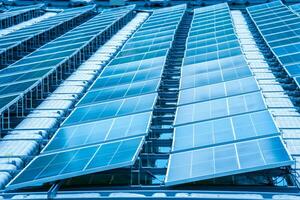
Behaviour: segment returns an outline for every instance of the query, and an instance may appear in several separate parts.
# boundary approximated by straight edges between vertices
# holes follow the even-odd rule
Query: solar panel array
[[[42,184],[46,182],[122,167],[133,165],[149,130],[153,110],[158,95],[157,91],[168,52],[174,39],[174,35],[187,6],[183,5],[164,9],[156,10],[138,30],[126,43],[113,61],[104,69],[91,87],[53,137],[39,156],[34,159],[9,185],[10,189]],[[112,12],[106,12],[110,19]]]
[[[265,103],[257,83],[246,62],[233,26],[228,5],[224,3],[194,10],[194,15],[187,42],[187,47],[181,72],[181,79],[178,105],[174,123],[175,129],[172,150],[169,160],[167,175],[165,181],[166,185],[174,185],[207,179],[289,165],[293,163],[291,158],[284,146],[278,130],[270,114],[266,109]]]
[[[24,94],[38,85],[43,84],[43,80],[58,69],[63,67],[66,62],[75,62],[81,59],[81,50],[92,48],[91,43],[97,39],[97,42],[101,43],[101,41],[96,38],[105,31],[110,31],[110,26],[123,17],[125,17],[128,12],[133,10],[133,5],[120,10],[114,10],[109,13],[105,12],[96,16],[85,23],[77,27],[60,37],[48,43],[32,53],[4,69],[0,70],[0,112],[5,109],[8,105],[12,104]],[[79,14],[86,11],[78,9],[76,12]],[[74,11],[67,15],[70,17],[74,17]],[[84,10],[89,10],[93,7],[89,7]]]
[[[294,79],[299,87],[300,75],[300,52],[299,54],[300,46],[300,17],[295,13],[287,7],[283,5],[281,1],[276,1],[271,3],[262,5],[249,7],[247,10],[253,21],[266,42],[270,49],[274,54],[289,76]],[[291,8],[297,10],[297,5]]]
[[[10,9],[10,10],[6,12],[0,13],[0,29],[3,29],[19,23],[25,20],[27,20],[31,18],[31,16],[33,17],[37,15],[34,15],[35,11],[39,10],[45,5],[43,4],[36,4],[38,5],[26,6],[15,9]]]
[[[0,59],[1,65],[6,63],[8,59],[12,59],[15,54],[21,54],[28,51],[30,48],[34,48],[37,42],[33,39],[45,40],[43,41],[49,41],[49,38],[53,38],[55,32],[65,32],[60,25],[67,23],[74,25],[74,21],[78,20],[80,16],[86,15],[92,11],[95,7],[93,6],[87,6],[79,8],[68,9],[54,16],[40,22],[11,33],[4,36],[0,38]]]

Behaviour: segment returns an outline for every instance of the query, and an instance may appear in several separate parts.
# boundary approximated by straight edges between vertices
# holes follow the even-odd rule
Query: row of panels
[[[84,7],[78,8],[64,10],[64,11],[48,19],[42,21],[42,22],[31,25],[33,26],[23,28],[23,29],[18,30],[0,38],[0,53],[2,53],[12,48],[25,41],[29,40],[34,37],[44,32],[46,32],[57,26],[62,23],[67,22],[94,9],[94,6],[88,6]]]
[[[230,11],[227,4],[220,4],[195,10],[187,41],[185,54],[182,65],[179,96],[175,119],[172,149],[169,160],[165,184],[169,186],[212,178],[285,166],[293,164],[292,158],[286,150],[274,121],[266,106],[258,85],[245,59],[231,19]],[[10,184],[9,189],[39,185],[48,182],[133,165],[141,149],[150,126],[153,110],[158,97],[158,92],[165,63],[179,24],[186,10],[186,5],[156,10],[129,40],[125,44],[122,49],[101,73],[41,153]],[[104,12],[52,42],[47,44],[27,57],[17,62],[14,68],[8,67],[2,76],[12,70],[33,68],[28,73],[44,73],[39,71],[45,65],[56,66],[93,38],[99,32],[97,24],[102,23],[104,28],[133,10],[132,6]],[[27,81],[19,83],[26,86]]]
[[[170,156],[165,183],[169,185],[174,185],[207,179],[284,166],[292,165],[292,159],[285,148],[271,114],[267,110],[264,100],[257,83],[251,72],[242,52],[232,21],[228,4],[220,4],[210,7],[195,9],[192,23],[189,33],[185,55],[181,71],[181,80],[178,104],[174,124],[175,129],[173,139],[172,151]]]
[[[155,11],[130,39],[127,41],[121,51],[117,54],[116,58],[105,67],[97,79],[61,126],[39,156],[32,161],[20,175],[10,184],[9,188],[14,188],[34,185],[61,179],[133,165],[143,145],[145,138],[149,131],[153,110],[158,96],[157,92],[168,50],[171,46],[168,46],[165,53],[161,54],[156,54],[152,57],[145,56],[152,52],[147,49],[128,52],[129,46],[138,47],[134,44],[142,43],[159,38],[161,34],[149,34],[145,39],[137,39],[140,34],[150,27],[161,27],[168,23],[163,19],[169,18],[173,19],[177,23],[169,34],[173,38],[178,25],[185,11],[186,5]],[[153,72],[159,72],[155,77],[151,76],[143,76],[139,79],[135,79],[137,75],[150,70]],[[127,58],[142,55],[133,61]],[[130,79],[122,78],[131,74],[135,74]],[[114,79],[109,83],[105,81],[108,77]],[[181,17],[177,17],[179,12]],[[172,43],[172,39],[168,42]],[[124,56],[126,50],[126,56]]]
[[[45,4],[36,4],[38,5],[24,6],[17,8],[9,9],[9,10],[2,13],[0,13],[0,29],[4,29],[12,26],[27,20],[35,17],[39,15],[39,13],[44,5]]]
[[[87,22],[77,27],[60,37],[48,43],[32,53],[4,69],[0,70],[0,100],[3,107],[0,108],[0,111],[5,109],[7,105],[8,105],[17,99],[22,95],[38,85],[50,74],[54,72],[65,63],[70,61],[71,58],[77,57],[76,60],[82,57],[80,52],[82,49],[93,48],[88,45],[96,36],[101,34],[106,31],[108,31],[112,24],[114,24],[116,20],[125,16],[129,11],[125,9],[120,12],[115,11],[110,14],[106,13],[99,14]],[[84,13],[93,8],[89,7],[81,10],[77,8],[77,11],[67,11],[67,13],[71,12],[73,14],[66,14],[71,18]],[[72,42],[78,35],[84,35],[84,37],[79,40]],[[101,24],[101,26],[95,26],[95,24]],[[131,6],[129,10],[134,9]],[[73,12],[77,13],[75,16]],[[99,44],[102,41],[98,41]]]
[[[276,1],[271,3],[260,6],[254,6],[247,9],[248,12],[260,33],[271,50],[285,70],[290,77],[295,79],[296,82],[299,86],[298,78],[296,78],[300,76],[300,66],[299,68],[300,60],[299,50],[300,48],[300,19],[299,15],[295,13],[297,10],[297,5],[291,7],[291,9],[286,6],[280,1]],[[273,23],[275,19],[276,23]],[[295,9],[295,12],[292,10]]]

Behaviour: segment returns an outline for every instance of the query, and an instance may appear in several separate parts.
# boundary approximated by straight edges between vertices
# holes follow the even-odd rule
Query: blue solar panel
[[[165,183],[167,186],[180,184],[220,177],[261,170],[285,166],[293,164],[292,158],[288,154],[280,137],[271,137],[269,138],[265,138],[240,142],[212,147],[176,153],[170,155],[169,163]]]
[[[180,84],[180,88],[181,90],[195,87],[203,86],[222,82],[252,76],[252,73],[247,65],[242,67],[239,67],[230,69],[218,70],[206,73],[202,73],[191,76],[185,76],[181,78]]]
[[[100,76],[91,87],[91,90],[103,88],[107,87],[111,87],[124,84],[129,84],[141,81],[143,81],[160,78],[162,74],[163,66],[160,66],[160,67],[148,69],[147,70],[135,71],[130,73],[126,73],[118,75],[111,76],[105,77]]]
[[[157,93],[150,94],[129,98],[112,101],[101,103],[84,106],[75,108],[71,114],[64,122],[61,126],[66,126],[84,123],[110,118],[144,112],[152,110],[156,101]]]
[[[119,74],[123,74],[131,72],[135,72],[135,71],[148,69],[151,70],[152,68],[156,68],[164,66],[165,60],[166,60],[166,56],[162,56],[158,57],[144,60],[133,61],[128,63],[113,65],[114,64],[113,62],[107,67],[102,71],[101,76],[102,78],[108,76],[110,76],[109,77],[113,75],[115,76]]]
[[[34,36],[36,36],[46,31],[46,30],[50,30],[61,23],[68,21],[72,19],[80,14],[83,14],[90,11],[95,7],[93,6],[87,6],[80,9],[77,8],[73,9],[68,9],[50,18],[44,20],[40,22],[11,33],[0,38],[1,47],[0,48],[0,52],[7,51],[5,50],[10,49],[24,41],[31,39]],[[18,38],[17,40],[15,39]]]
[[[144,94],[153,93],[157,91],[159,86],[160,80],[161,79],[153,79],[153,80],[137,82],[132,84],[126,84],[114,87],[109,87],[97,90],[92,90],[87,93],[80,101],[77,105],[80,106],[98,103],[108,101],[136,96],[142,95]]]
[[[263,98],[260,92],[253,92],[255,93],[250,93],[242,95],[235,96],[227,98],[216,99],[214,100],[185,105],[177,108],[175,120],[175,126],[179,126],[185,124],[191,123],[208,120],[240,114],[257,111],[266,109]]]
[[[238,56],[233,56],[225,58],[219,59],[215,59],[210,61],[198,63],[187,65],[183,65],[182,69],[181,70],[181,75],[182,77],[187,76],[204,73],[223,70],[228,69],[232,69],[242,67],[246,67],[247,65],[246,60],[245,62],[244,56],[240,55],[236,55]]]
[[[142,26],[147,28],[156,27],[161,19],[163,23],[167,23],[167,16],[174,16],[173,20],[177,25],[172,27],[173,31],[167,36],[169,42],[164,42],[166,37],[159,34],[151,34],[145,38],[139,37],[139,42],[127,42],[129,48],[123,48],[116,58],[107,66],[69,116],[63,123],[61,128],[56,132],[53,138],[43,151],[41,155],[34,159],[31,163],[16,179],[12,181],[8,188],[14,189],[15,188],[40,184],[51,181],[122,167],[128,166],[133,164],[142,145],[145,137],[148,133],[153,109],[158,95],[157,91],[168,51],[181,18],[187,6],[183,6],[178,6],[174,9],[175,15],[167,11],[172,11],[173,8],[166,10],[165,14],[156,9],[148,20],[152,21],[148,27],[148,21]],[[150,48],[144,46],[148,41],[152,42],[157,41],[159,45],[151,44]],[[162,17],[152,20],[157,14]],[[138,45],[142,45],[140,49]]]
[[[136,62],[134,61],[145,60],[160,57],[166,57],[167,53],[168,53],[168,49],[161,49],[163,50],[159,50],[148,52],[132,55],[124,57],[118,57],[114,59],[111,63],[111,65],[117,65],[127,63]]]
[[[149,46],[137,48],[135,49],[125,50],[120,52],[117,56],[117,57],[121,57],[133,55],[145,52],[149,52],[158,50],[170,48],[171,46],[171,42],[164,42],[166,43],[162,43]],[[165,34],[168,35],[172,34],[175,31],[166,31]],[[153,36],[151,35],[146,35],[148,36],[135,37],[138,38],[145,38]]]
[[[299,13],[300,9],[300,4],[296,4],[289,6],[294,12]]]
[[[248,77],[246,78],[233,80],[233,81],[222,82],[217,84],[206,85],[206,86],[192,88],[184,90],[181,90],[179,94],[178,105],[182,105],[211,100],[221,98],[252,92],[260,90],[259,89],[259,88],[256,81],[254,77]]]
[[[188,125],[176,127],[174,135],[173,140],[172,152],[175,152],[185,150],[191,150],[197,148],[202,148],[240,141],[245,140],[253,139],[273,135],[278,135],[279,131],[276,126],[269,112],[267,111],[261,111],[259,112],[254,112],[249,114],[245,114],[213,120],[190,124]]]
[[[63,127],[58,130],[51,140],[43,150],[43,153],[47,153],[53,151],[60,151],[68,149],[73,148],[95,144],[116,140],[145,135],[148,133],[148,129],[150,124],[151,116],[152,116],[151,112],[146,112],[138,114],[123,116],[124,117],[113,118],[105,120],[82,124],[76,124],[72,126]]]
[[[143,137],[138,137],[125,140],[93,145],[49,154],[42,154],[36,157],[8,186],[8,189],[12,189],[31,186],[41,185],[46,182],[69,178],[76,176],[108,170],[116,168],[129,166],[133,164],[142,146],[144,139]]]

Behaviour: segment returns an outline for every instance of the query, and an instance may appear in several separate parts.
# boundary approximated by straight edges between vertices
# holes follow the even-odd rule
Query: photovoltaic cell
[[[236,55],[238,56],[234,56],[221,59],[215,59],[210,61],[198,63],[187,65],[183,65],[182,69],[181,70],[181,75],[182,77],[187,76],[204,73],[229,69],[235,69],[241,67],[247,67],[247,64],[244,57],[241,55]]]
[[[102,71],[101,76],[102,78],[108,76],[126,74],[130,72],[134,72],[147,69],[151,70],[152,68],[156,68],[164,66],[165,60],[166,60],[166,56],[160,56],[162,57],[158,57],[144,60],[135,61],[128,63],[122,64],[112,65],[113,63],[107,67]]]

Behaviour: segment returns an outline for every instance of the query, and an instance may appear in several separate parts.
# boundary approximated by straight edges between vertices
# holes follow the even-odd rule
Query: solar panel
[[[134,42],[130,43],[129,42],[127,43],[126,44],[123,48],[125,50],[136,48],[143,47],[145,46],[158,44],[167,42],[171,42],[173,40],[173,36],[171,35],[167,36],[165,36],[157,38],[153,38],[143,41]]]
[[[80,106],[92,104],[119,99],[147,94],[156,92],[158,89],[160,81],[160,79],[153,79],[153,80],[137,82],[136,83],[120,85],[115,87],[109,87],[97,90],[93,90],[88,92],[80,101],[77,105]]]
[[[140,136],[147,134],[152,114],[151,112],[145,112],[143,113],[114,118],[82,124],[76,124],[72,126],[63,127],[58,130],[51,140],[44,149],[42,153],[47,153],[53,151],[60,151],[68,149],[100,143]]]
[[[19,7],[21,8],[9,9],[9,10],[2,13],[0,13],[0,27],[1,29],[5,29],[6,28],[22,22],[28,20],[37,16],[40,16],[36,13],[45,5],[43,4],[36,4],[38,5],[25,6]]]
[[[191,123],[208,120],[245,113],[257,111],[266,109],[263,98],[260,92],[256,92],[252,93],[249,93],[242,95],[235,96],[231,97],[218,99],[202,102],[191,104],[186,105],[178,107],[176,113],[175,121],[174,125],[177,126],[185,124]]]
[[[180,90],[197,87],[202,86],[219,83],[221,82],[233,80],[247,77],[252,76],[252,73],[247,65],[242,67],[240,67],[229,69],[219,70],[213,71],[206,73],[202,73],[190,76],[185,76],[181,78],[180,85]]]
[[[155,51],[157,50],[166,49],[171,47],[171,42],[164,42],[166,43],[155,44],[157,45],[152,45],[144,47],[140,47],[140,48],[133,49],[121,51],[118,55],[118,57],[121,57],[128,56],[145,52]],[[149,35],[147,36],[145,36],[146,37],[150,37]],[[168,32],[167,34],[169,35],[170,33]],[[141,37],[137,37],[140,38],[141,38]],[[143,37],[144,37],[144,36],[141,36]]]
[[[129,98],[117,100],[101,103],[84,106],[79,107],[75,108],[71,115],[63,122],[62,126],[67,126],[77,124],[85,123],[93,121],[121,116],[137,113],[149,111],[153,109],[157,97],[157,93],[150,94]]]
[[[288,154],[280,137],[269,137],[260,139],[246,141],[200,149],[175,153],[170,155],[169,163],[165,183],[168,186],[175,185],[208,179],[220,177],[261,170],[274,168],[293,164],[292,158]]]
[[[165,64],[166,58],[166,56],[161,56],[159,57],[153,58],[144,60],[144,59],[136,61],[131,62],[129,63],[113,65],[113,64],[107,67],[102,71],[101,76],[102,77],[110,76],[115,75],[121,74],[126,75],[125,73],[133,72],[143,70],[155,68],[161,67]]]
[[[215,99],[227,97],[237,95],[258,91],[260,89],[259,88],[256,81],[254,77],[249,77],[241,79],[240,79],[214,84],[182,90],[179,93],[178,106],[199,102],[207,101]]]
[[[125,84],[131,84],[137,82],[143,81],[160,78],[162,74],[163,66],[158,67],[145,70],[130,72],[132,73],[127,73],[105,77],[101,77],[101,76],[95,81],[91,88],[91,90],[99,89],[102,88],[115,86]]]
[[[149,52],[141,53],[140,54],[132,55],[124,57],[118,57],[112,60],[111,65],[117,65],[121,64],[128,63],[140,60],[145,60],[160,57],[166,57],[167,53],[168,53],[168,49],[161,49],[163,50],[158,50]]]
[[[144,137],[137,137],[135,138],[125,139],[121,141],[116,141],[107,143],[99,144],[58,152],[47,154],[42,154],[33,159],[33,161],[18,175],[12,181],[7,188],[12,189],[23,187],[42,185],[44,183],[54,181],[60,179],[65,179],[90,173],[93,173],[116,168],[129,166],[133,164],[143,144]]]
[[[300,9],[300,4],[296,4],[289,6],[294,12],[299,13]]]
[[[231,69],[242,67],[246,67],[247,65],[244,56],[240,55],[236,55],[238,56],[231,56],[226,58],[210,60],[210,61],[198,63],[185,65],[185,63],[183,66],[181,70],[181,75],[182,77],[187,76],[216,71]]]
[[[278,135],[279,131],[276,126],[269,112],[267,111],[260,111],[256,112],[218,119],[212,120],[176,127],[174,132],[173,141],[172,152],[175,152],[185,150],[190,150],[198,148],[203,148],[229,143],[269,136],[274,135]]]

